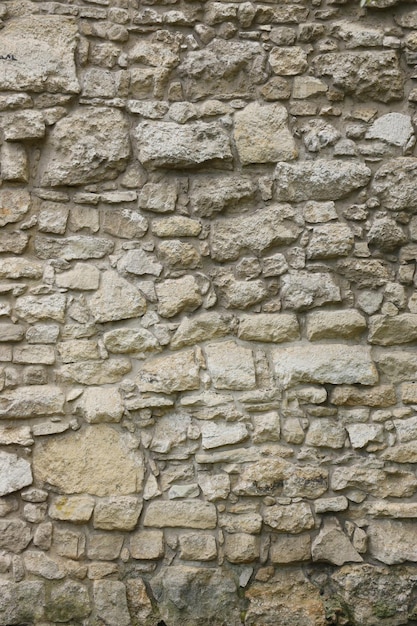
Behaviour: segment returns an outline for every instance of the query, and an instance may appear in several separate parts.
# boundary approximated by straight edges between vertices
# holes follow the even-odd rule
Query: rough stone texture
[[[416,121],[417,13],[412,0],[318,0],[253,1],[117,0],[66,1],[8,0],[0,8],[0,626],[163,626],[397,626],[417,623],[416,493],[417,433],[417,323],[417,180]]]

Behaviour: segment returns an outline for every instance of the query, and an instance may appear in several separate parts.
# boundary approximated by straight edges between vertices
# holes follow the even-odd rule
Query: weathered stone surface
[[[341,224],[325,224],[314,228],[307,249],[307,258],[312,259],[323,259],[339,257],[348,255],[352,248],[354,243],[354,238],[351,230],[348,226]]]
[[[250,201],[253,197],[255,192],[255,188],[251,179],[238,176],[224,177],[226,176],[220,176],[216,177],[209,177],[193,178],[190,185],[191,207],[195,214],[202,217],[211,217],[225,209],[232,209]]]
[[[257,103],[251,103],[241,111],[235,113],[234,137],[240,160],[243,166],[253,163],[264,163],[293,160],[298,154],[296,145],[287,125],[288,114],[284,106],[277,104],[273,104],[261,106]]]
[[[91,611],[91,605],[88,590],[85,585],[78,582],[70,580],[54,585],[51,589],[46,602],[45,613],[47,619],[57,622],[66,622],[72,620],[81,620],[88,617]]]
[[[155,258],[147,254],[143,250],[139,249],[137,250],[130,250],[119,260],[117,267],[119,271],[141,276],[148,274],[158,276],[161,274],[163,267],[160,263],[156,262]]]
[[[200,289],[197,282],[193,276],[189,275],[178,279],[166,280],[160,283],[156,284],[155,288],[158,299],[158,313],[164,317],[173,317],[182,311],[192,311],[196,309],[202,304],[203,300]]]
[[[20,387],[16,389],[4,391],[0,396],[0,418],[24,419],[25,418],[57,414],[62,414],[64,407],[65,397],[60,388],[52,385],[35,385],[26,387]]]
[[[192,626],[210,616],[215,615],[219,626],[237,625],[240,621],[240,608],[236,598],[236,583],[230,572],[217,569],[174,565],[169,567],[163,567],[158,574],[151,579],[150,584],[154,596],[157,601],[161,616],[166,623],[179,621],[186,626]],[[218,614],[218,606],[222,607],[221,615]]]
[[[255,315],[242,315],[239,320],[238,337],[243,340],[269,342],[279,343],[298,339],[300,338],[298,321],[295,315],[287,314],[259,314]]]
[[[245,623],[249,626],[256,626],[260,624],[272,624],[273,619],[282,626],[324,626],[326,621],[324,604],[318,588],[310,582],[299,568],[290,568],[283,570],[278,569],[275,574],[266,581],[257,581],[249,587],[245,594],[250,603],[246,614]],[[287,599],[291,598],[290,604]]]
[[[260,552],[260,545],[259,538],[249,534],[243,533],[238,533],[231,535],[226,535],[224,550],[226,559],[232,563],[249,563],[258,560]]]
[[[347,424],[346,427],[352,447],[360,449],[372,442],[383,442],[384,440],[383,426],[376,424]]]
[[[244,97],[253,94],[257,69],[264,55],[258,42],[246,41],[226,40],[219,38],[215,38],[204,49],[190,52],[178,68],[178,72],[184,79],[185,94],[192,102],[213,94],[217,97],[234,95],[236,97]]]
[[[306,383],[314,383],[349,384],[356,383],[372,385],[378,381],[378,374],[372,361],[369,348],[358,346],[349,346],[342,344],[328,344],[324,350],[322,346],[316,345],[301,344],[285,348],[278,348],[273,351],[273,356],[275,371],[278,381],[282,386],[287,387],[301,382]]]
[[[367,139],[379,139],[391,144],[398,146],[404,146],[407,144],[414,132],[410,117],[400,113],[388,113],[375,120],[365,135]]]
[[[285,505],[274,505],[269,507],[265,507],[263,511],[263,518],[265,523],[272,528],[281,532],[287,532],[295,534],[314,528],[315,523],[309,504],[301,502],[300,503]]]
[[[129,626],[131,622],[130,616],[127,604],[126,591],[126,587],[122,582],[111,580],[96,580],[94,584],[93,592],[95,605],[98,617],[103,619],[108,626]]]
[[[345,309],[342,311],[317,311],[307,314],[306,321],[306,331],[307,337],[310,341],[314,341],[325,338],[335,338],[342,337],[348,339],[356,336],[362,333],[366,328],[366,319],[358,311]]]
[[[231,424],[207,421],[203,423],[201,427],[202,439],[202,445],[203,449],[210,449],[241,442],[248,437],[248,432],[245,425],[239,423]]]
[[[170,346],[175,349],[209,340],[217,337],[221,337],[227,335],[231,326],[231,317],[214,312],[207,312],[191,317],[184,317],[181,322],[171,341]]]
[[[375,558],[384,563],[389,564],[401,563],[407,561],[417,561],[416,540],[416,530],[414,522],[405,522],[386,520],[373,520],[368,527],[369,547],[370,554]]]
[[[20,221],[26,214],[29,210],[31,205],[31,199],[29,194],[26,190],[10,189],[0,189],[0,227],[2,227],[9,223],[14,223]]]
[[[137,126],[135,134],[138,147],[140,161],[146,166],[154,168],[161,167],[183,168],[196,167],[203,164],[212,165],[231,162],[232,156],[228,134],[222,125],[216,122],[195,122],[183,125],[172,122],[144,122]]]
[[[26,90],[37,92],[48,91],[54,93],[59,92],[78,93],[80,89],[77,78],[74,57],[77,40],[77,26],[71,18],[59,16],[31,16],[18,17],[9,22],[2,32],[0,38],[0,47],[8,53],[16,57],[17,61],[8,64],[7,69],[1,73],[0,82],[0,89],[13,91]],[[21,46],[23,32],[25,39],[25,47]]]
[[[98,385],[115,383],[120,381],[123,376],[129,372],[132,368],[130,360],[126,358],[113,358],[106,360],[90,360],[67,364],[61,367],[58,373],[60,380],[67,382],[79,383],[87,385]]]
[[[29,296],[21,296],[16,301],[15,310],[18,316],[28,322],[37,322],[40,320],[52,320],[60,322],[64,322],[64,317],[66,305],[66,297],[61,294],[51,294],[53,295]]]
[[[215,528],[217,520],[216,508],[213,504],[202,502],[198,500],[184,500],[182,501],[156,501],[149,503],[145,512],[143,523],[147,527],[152,526],[157,528],[174,527],[205,529],[210,529]]]
[[[0,592],[2,600],[0,607],[0,619],[3,624],[19,624],[32,621],[35,622],[41,620],[44,615],[45,595],[43,582],[39,581],[33,581],[11,582],[2,580],[0,583]]]
[[[270,548],[270,558],[273,564],[286,564],[294,562],[310,560],[311,554],[311,540],[310,535],[306,533],[306,534],[293,535],[287,534],[277,534],[274,538]]]
[[[374,177],[372,185],[372,189],[380,199],[384,207],[390,210],[407,210],[413,213],[417,211],[416,188],[417,190],[417,159],[414,157],[399,157],[388,161],[379,168]]]
[[[146,391],[160,393],[172,393],[176,391],[180,391],[196,389],[200,386],[199,367],[195,358],[195,353],[193,349],[189,349],[174,354],[161,357],[157,357],[149,360],[144,364],[138,374],[137,381],[140,391]]]
[[[143,328],[137,329],[121,328],[112,330],[104,334],[103,338],[105,347],[111,352],[118,354],[131,354],[136,357],[144,357],[155,352],[159,352],[161,348],[159,343],[155,336],[149,331]]]
[[[73,269],[56,275],[56,283],[59,287],[78,290],[96,290],[99,286],[100,272],[97,268],[86,263],[76,263]]]
[[[102,425],[86,428],[85,432],[67,433],[60,437],[37,444],[34,451],[33,468],[36,480],[47,482],[57,487],[67,494],[84,493],[103,497],[113,495],[126,495],[138,492],[142,486],[144,470],[141,455],[131,449],[132,443],[126,434],[122,435],[110,427]]]
[[[371,172],[369,168],[362,164],[356,163],[349,163],[335,160],[317,159],[316,161],[293,164],[285,163],[277,163],[274,176],[276,183],[275,198],[280,201],[293,201],[298,202],[310,200],[332,200],[344,197],[353,191],[366,185],[370,178]]]
[[[180,558],[183,560],[194,561],[209,561],[214,560],[217,556],[217,549],[216,540],[214,536],[208,534],[198,533],[190,533],[188,534],[180,535],[179,538]]]
[[[56,123],[48,138],[45,153],[41,167],[41,184],[54,186],[61,185],[78,185],[90,183],[103,179],[111,179],[116,177],[118,173],[125,168],[130,154],[130,147],[128,137],[128,126],[124,117],[117,109],[85,107],[70,114]]]
[[[95,503],[95,499],[90,496],[86,495],[80,495],[76,496],[59,496],[54,499],[49,508],[49,516],[53,519],[64,521],[68,521],[76,523],[85,523],[89,521],[92,515]]]
[[[141,530],[130,537],[130,551],[133,558],[137,559],[152,560],[160,558],[164,553],[164,536],[162,531],[156,530]]]
[[[142,509],[142,504],[135,496],[112,496],[108,498],[104,498],[96,503],[94,510],[93,523],[94,528],[105,530],[119,530],[130,531],[134,529],[136,525]]]
[[[301,230],[300,226],[293,221],[294,212],[287,204],[263,210],[245,218],[239,218],[229,219],[215,223],[212,228],[212,259],[219,261],[228,261],[237,259],[241,250],[246,248],[258,254],[273,245],[286,245],[294,241],[298,236]]]
[[[81,403],[81,409],[87,422],[91,423],[112,422],[118,422],[121,420],[124,410],[123,402],[119,390],[115,388],[90,387],[84,391]]]
[[[392,271],[385,263],[376,259],[358,259],[349,258],[337,262],[337,272],[345,278],[355,284],[360,289],[368,288],[372,289],[376,289],[382,285],[386,284],[392,277]]]
[[[382,385],[369,389],[363,389],[353,386],[338,387],[333,390],[330,399],[331,403],[339,406],[344,405],[352,406],[359,405],[378,407],[384,407],[396,404],[396,396],[395,389],[390,385]]]
[[[403,95],[403,75],[399,65],[397,56],[394,51],[370,51],[350,52],[332,52],[317,56],[312,64],[316,77],[331,76],[335,86],[347,94],[354,93],[356,98],[363,100],[371,99],[381,102],[388,102],[401,99]]]
[[[103,230],[107,233],[122,238],[131,239],[143,237],[148,229],[148,223],[145,217],[143,216],[135,210],[131,210],[127,208],[119,209],[111,207],[113,208],[103,211]]]
[[[26,486],[30,485],[33,481],[30,462],[23,458],[19,458],[17,455],[2,451],[0,453],[0,497],[21,489]]]
[[[336,303],[341,301],[341,297],[340,288],[331,274],[322,272],[314,273],[310,273],[303,271],[284,275],[282,279],[282,287],[281,291],[283,304],[285,308],[297,311],[301,311],[323,305],[324,304]]]
[[[146,302],[143,296],[134,286],[124,279],[116,272],[110,270],[102,273],[100,287],[92,297],[89,304],[91,313],[96,321],[100,323],[136,317],[143,315],[146,309]]]
[[[370,343],[386,346],[408,343],[416,340],[417,336],[417,315],[410,313],[403,313],[394,317],[382,315],[377,315],[370,318],[368,339]]]
[[[364,467],[356,466],[335,468],[332,475],[331,484],[331,488],[335,491],[339,491],[348,488],[358,489],[375,496],[380,497],[409,497],[417,490],[417,481],[414,475],[409,472],[384,472],[383,470]]]
[[[114,243],[110,240],[106,238],[102,238],[85,236],[80,235],[61,239],[37,236],[35,240],[35,249],[38,257],[44,259],[59,258],[63,258],[67,260],[82,259],[101,258],[113,251]]]
[[[207,357],[207,367],[215,388],[218,389],[233,389],[233,390],[254,388],[256,384],[254,363],[251,350],[240,346],[236,343],[231,341],[217,343],[207,345],[205,349]]]
[[[363,559],[346,536],[336,519],[332,518],[325,522],[319,534],[312,542],[312,557],[314,561],[322,561],[331,563],[339,566],[349,562],[362,562]]]
[[[300,497],[314,499],[322,495],[327,491],[328,485],[328,470],[312,466],[303,466],[301,467],[292,467],[288,468],[284,481],[283,490],[283,495],[291,497]],[[330,431],[329,440],[333,437]]]
[[[304,49],[297,47],[283,47],[275,47],[271,50],[268,61],[274,73],[278,75],[290,76],[302,74],[307,67],[307,54]]]
[[[220,294],[220,303],[227,308],[242,309],[246,309],[260,302],[266,298],[268,293],[265,283],[260,280],[254,280],[250,281],[242,280],[235,280],[232,274],[227,273],[216,278],[215,282]]]
[[[309,428],[305,441],[306,445],[318,447],[327,447],[337,449],[342,448],[344,445],[346,437],[346,431],[340,424],[332,420],[323,418],[312,422]]]

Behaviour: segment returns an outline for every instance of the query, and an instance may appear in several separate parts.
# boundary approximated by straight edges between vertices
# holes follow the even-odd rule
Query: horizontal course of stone
[[[310,0],[4,0],[0,4],[0,626],[344,626],[397,626],[417,622],[417,152],[417,6],[409,0]]]

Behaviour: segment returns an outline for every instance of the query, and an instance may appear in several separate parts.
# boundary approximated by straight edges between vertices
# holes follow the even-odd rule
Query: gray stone
[[[343,426],[342,426],[335,421],[323,418],[318,420],[313,421],[310,426],[305,441],[306,445],[317,447],[326,447],[335,449],[339,449],[344,447],[346,436],[346,432]]]
[[[73,269],[56,275],[56,282],[57,286],[68,289],[83,290],[95,290],[99,287],[100,271],[92,265],[85,263],[76,263]]]
[[[311,550],[313,561],[322,561],[334,564],[339,566],[349,562],[361,562],[364,560],[355,549],[352,544],[344,533],[339,523],[334,519],[326,520],[318,536],[313,541]]]
[[[213,504],[202,502],[196,499],[179,501],[154,501],[149,504],[146,509],[143,523],[146,527],[152,526],[157,528],[174,527],[204,529],[211,529],[215,528],[217,520],[216,508]]]
[[[255,188],[251,179],[238,176],[228,177],[222,175],[217,177],[193,177],[190,183],[190,200],[191,208],[194,214],[203,217],[210,217],[226,209],[231,209],[236,208],[251,201],[255,193]]]
[[[179,541],[180,557],[182,560],[195,561],[211,561],[217,558],[217,549],[216,540],[214,536],[208,534],[198,533],[188,533],[190,534],[179,535]]]
[[[181,322],[172,339],[170,344],[171,348],[176,349],[191,345],[219,337],[223,337],[229,333],[231,325],[231,317],[215,312],[207,312],[191,317],[184,317]]]
[[[88,617],[91,611],[91,604],[87,587],[79,582],[69,580],[62,583],[58,583],[51,588],[45,604],[45,614],[48,619],[54,622],[67,622],[71,620],[81,620]]]
[[[196,361],[194,349],[189,349],[171,355],[167,355],[150,359],[141,367],[137,379],[137,383],[140,391],[145,392],[167,393],[168,394],[179,391],[198,389],[200,385],[199,370],[199,366]]]
[[[414,522],[404,522],[388,520],[372,520],[368,527],[369,549],[371,556],[382,562],[390,565],[407,561],[417,562],[416,537],[416,528]]]
[[[1,49],[16,57],[17,62],[10,62],[7,67],[7,71],[2,72],[0,79],[0,88],[7,91],[26,90],[34,92],[56,92],[78,93],[80,89],[76,73],[74,54],[77,42],[78,29],[72,18],[55,15],[31,15],[19,17],[9,21],[1,33],[0,38]],[[23,36],[25,40],[25,45],[21,46]]]
[[[300,383],[316,383],[349,384],[358,383],[364,385],[372,385],[378,381],[378,374],[371,357],[369,348],[360,346],[349,346],[341,344],[327,344],[325,349],[320,345],[299,344],[284,348],[276,348],[273,352],[273,357],[275,373],[280,384],[285,387]]]
[[[382,315],[378,315],[370,317],[369,330],[368,342],[375,344],[385,346],[401,344],[412,342],[417,338],[417,315],[410,313],[404,313],[393,317]]]
[[[138,358],[143,358],[153,353],[161,351],[161,347],[158,340],[150,331],[143,328],[134,329],[124,328],[120,328],[109,331],[103,335],[104,346],[111,352],[118,354],[130,354]]]
[[[411,118],[407,115],[392,112],[384,115],[375,120],[367,132],[365,136],[368,139],[379,139],[396,146],[406,146],[414,132],[411,122]]]
[[[322,272],[312,273],[304,271],[300,271],[282,276],[282,289],[281,287],[282,300],[284,308],[300,311],[326,304],[337,303],[341,301],[341,297],[340,288],[331,274]]]
[[[306,321],[306,331],[307,337],[310,341],[314,341],[325,338],[343,338],[348,339],[356,336],[362,333],[366,328],[366,319],[357,311],[353,309],[345,309],[342,311],[315,311],[307,314]]]
[[[20,221],[26,214],[29,210],[31,205],[31,199],[29,194],[26,190],[10,189],[0,189],[0,227],[2,227],[9,223],[14,223]]]
[[[140,208],[157,213],[169,213],[175,210],[178,194],[178,187],[177,182],[168,179],[160,183],[146,183],[141,190],[139,194],[138,204]]]
[[[293,201],[298,202],[312,200],[332,200],[341,198],[353,191],[366,185],[370,178],[371,172],[369,168],[362,164],[334,160],[318,159],[314,161],[294,164],[284,163],[278,163],[275,170],[276,189],[275,196],[279,201]]]
[[[157,262],[153,256],[147,254],[141,248],[136,250],[130,250],[120,258],[117,264],[117,268],[119,271],[141,276],[147,274],[155,276],[159,276],[163,269],[163,265]]]
[[[341,224],[324,224],[313,228],[312,234],[307,249],[307,259],[323,259],[347,256],[352,249],[354,244],[354,238],[353,233],[349,226]]]
[[[142,504],[137,497],[131,496],[113,496],[108,498],[104,498],[97,502],[94,509],[93,524],[94,528],[106,530],[117,530],[130,531],[135,528],[142,509]]]
[[[264,523],[272,528],[281,532],[286,532],[296,534],[314,528],[315,522],[310,507],[307,503],[301,502],[300,503],[284,505],[275,505],[268,507],[264,507],[263,514]]]
[[[380,199],[384,208],[396,211],[407,210],[413,213],[417,212],[417,201],[416,197],[417,183],[417,159],[414,157],[400,157],[390,160],[383,164],[376,172],[372,185],[372,190]]]
[[[40,320],[54,320],[59,322],[63,322],[65,313],[66,303],[66,299],[65,295],[59,294],[51,294],[53,295],[29,296],[21,296],[16,300],[15,311],[18,316],[28,322],[37,322]]]
[[[202,304],[203,300],[199,286],[194,276],[188,275],[178,279],[166,280],[155,285],[155,288],[158,299],[158,312],[161,316],[170,318],[183,311],[192,311],[196,309]]]
[[[128,136],[128,125],[123,115],[116,109],[108,108],[84,107],[67,116],[56,123],[49,136],[46,143],[45,152],[41,165],[41,184],[54,186],[61,185],[82,185],[100,180],[113,179],[125,168],[130,154],[130,148]]]
[[[109,626],[129,626],[131,621],[127,603],[126,588],[122,582],[111,580],[98,580],[94,582],[93,592],[95,605],[98,617],[102,619],[105,624]]]
[[[278,104],[271,104],[262,106],[257,103],[251,103],[235,114],[234,137],[240,160],[243,166],[253,163],[264,163],[293,160],[298,154],[295,142],[287,126],[288,115],[285,107]]]
[[[392,219],[384,217],[374,221],[368,233],[368,244],[370,249],[372,250],[376,249],[389,254],[407,243],[408,238],[403,229]]]
[[[35,581],[11,582],[3,580],[0,583],[0,594],[1,598],[0,611],[0,620],[2,624],[22,624],[40,621],[44,616],[45,597],[44,584],[40,581]]]
[[[99,323],[137,317],[143,315],[146,309],[146,302],[140,291],[114,271],[109,270],[102,273],[100,287],[91,299],[89,305],[93,318]]]
[[[144,122],[139,124],[135,132],[138,148],[140,161],[146,166],[155,168],[162,167],[185,168],[198,166],[202,164],[209,165],[228,163],[232,160],[232,155],[228,135],[224,127],[217,122],[196,122],[183,125],[170,122]]]
[[[9,550],[15,553],[20,553],[27,547],[31,540],[31,533],[30,526],[21,520],[13,519],[8,519],[6,520],[0,520],[0,547],[3,549]]]
[[[101,258],[113,251],[114,243],[108,238],[93,237],[80,235],[77,235],[63,239],[52,238],[39,236],[35,238],[35,249],[38,257],[42,259],[58,258],[62,258],[68,261],[82,259]]]
[[[313,70],[318,77],[331,76],[335,87],[340,88],[345,94],[354,94],[358,100],[372,99],[381,102],[389,102],[395,100],[400,100],[403,96],[403,85],[404,77],[399,65],[397,56],[394,51],[377,51],[343,52],[319,54],[312,63]]]

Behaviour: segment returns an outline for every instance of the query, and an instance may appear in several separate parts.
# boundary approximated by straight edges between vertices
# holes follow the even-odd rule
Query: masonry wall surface
[[[143,626],[393,626],[417,623],[417,272],[417,160],[415,144],[417,89],[417,8],[414,1],[371,0],[362,8],[357,0],[204,1],[168,0],[70,0],[59,2],[2,0],[0,14],[0,625]]]

